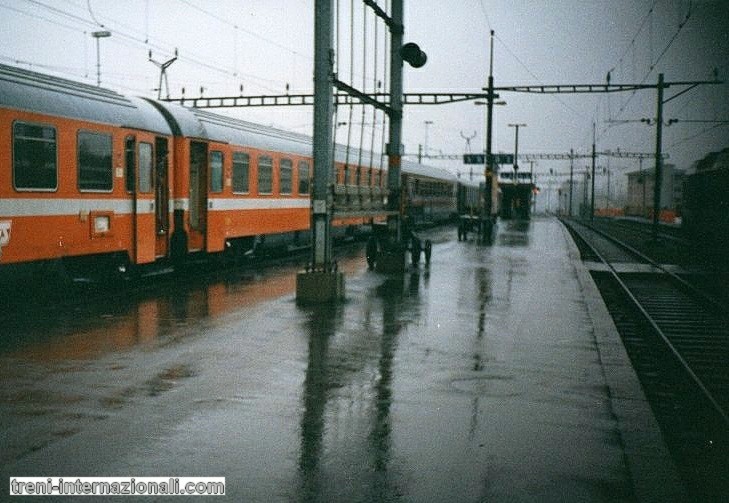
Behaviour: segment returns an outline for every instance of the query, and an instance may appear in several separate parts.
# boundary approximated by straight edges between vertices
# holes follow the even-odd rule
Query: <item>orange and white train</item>
[[[312,145],[309,137],[169,103],[118,94],[110,90],[0,64],[0,272],[14,265],[83,258],[93,264],[115,264],[122,268],[187,257],[195,253],[212,254],[226,252],[240,255],[262,245],[306,246],[309,242]],[[369,152],[347,151],[338,145],[335,152],[336,179],[332,188],[337,215],[332,225],[341,233],[353,233],[382,218],[385,209],[387,173]],[[446,219],[456,212],[457,181],[448,171],[403,162],[403,190],[419,218]]]

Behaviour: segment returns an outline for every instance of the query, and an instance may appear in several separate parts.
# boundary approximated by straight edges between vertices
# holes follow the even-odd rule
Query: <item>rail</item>
[[[725,427],[729,428],[729,416],[705,384],[694,371],[678,349],[674,345],[664,331],[636,297],[620,276],[613,264],[600,253],[574,224],[563,221],[584,243],[601,262],[606,265],[612,277],[619,286],[624,294],[665,345],[687,375],[706,400],[711,407],[721,420]],[[673,273],[629,245],[609,235],[590,226],[584,225],[589,229],[619,246],[655,267],[674,281],[679,283],[682,289],[688,290],[692,294],[701,297],[702,301],[709,301],[713,307],[718,307],[721,317],[725,315],[723,306]]]

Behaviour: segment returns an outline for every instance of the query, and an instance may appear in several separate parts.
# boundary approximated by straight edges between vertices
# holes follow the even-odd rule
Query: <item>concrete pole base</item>
[[[345,296],[345,284],[343,272],[301,272],[297,274],[296,285],[296,301],[300,304],[312,304],[334,302],[343,300]]]

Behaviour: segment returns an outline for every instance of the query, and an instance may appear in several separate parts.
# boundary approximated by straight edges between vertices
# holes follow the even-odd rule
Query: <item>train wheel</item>
[[[425,261],[427,267],[430,263],[432,251],[432,243],[430,240],[426,240],[425,243],[424,251]]]

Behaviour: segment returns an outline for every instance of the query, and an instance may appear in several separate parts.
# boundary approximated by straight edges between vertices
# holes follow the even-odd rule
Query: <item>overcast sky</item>
[[[421,69],[404,68],[405,92],[478,91],[485,86],[488,69],[488,30],[496,30],[494,72],[496,86],[603,83],[610,69],[612,83],[656,83],[658,71],[669,81],[710,79],[715,67],[723,80],[729,79],[729,0],[405,0],[405,40],[417,42],[428,54],[428,63]],[[160,71],[147,59],[150,48],[156,61],[165,61],[178,47],[180,58],[169,69],[171,96],[179,96],[184,85],[188,97],[199,96],[202,85],[205,96],[238,95],[243,84],[244,94],[282,94],[288,84],[291,92],[312,92],[314,0],[0,0],[0,62],[92,83],[96,83],[96,46],[90,32],[104,29],[112,32],[111,38],[101,39],[101,84],[127,94],[154,96]],[[587,95],[533,95],[501,93],[507,104],[496,108],[494,151],[513,152],[514,130],[508,123],[527,123],[520,131],[520,153],[590,151],[593,120],[597,124],[597,150],[655,151],[655,129],[639,122],[613,123],[656,116],[656,91],[646,90],[635,93]],[[406,152],[415,153],[427,138],[430,153],[463,154],[469,136],[472,151],[483,151],[484,108],[468,103],[433,106],[411,106],[406,109],[403,136]],[[382,24],[378,28],[377,69],[374,64],[374,26],[370,13],[367,24],[367,69],[363,70],[361,0],[354,0],[354,35],[350,34],[350,0],[338,0],[341,5],[337,68],[342,81],[354,76],[354,86],[372,92],[375,72],[382,79],[385,56]],[[664,129],[664,150],[678,167],[686,168],[709,152],[729,146],[729,126],[707,122],[679,122]],[[703,121],[729,119],[729,84],[699,87],[665,104],[665,119]],[[311,135],[312,113],[308,107],[229,110],[218,112]],[[373,111],[367,108],[363,122],[361,108],[340,107],[336,121],[352,123],[351,142],[358,147],[360,131],[364,130],[363,146],[371,146]],[[622,172],[637,167],[636,162],[601,159],[597,162]],[[565,170],[567,162],[538,161],[535,171]],[[376,114],[375,148],[381,144],[382,113]],[[467,171],[460,163],[433,160],[429,163]],[[339,127],[337,140],[346,143],[349,125]],[[354,69],[350,64],[350,39],[354,39]],[[667,89],[667,99],[681,89]]]

